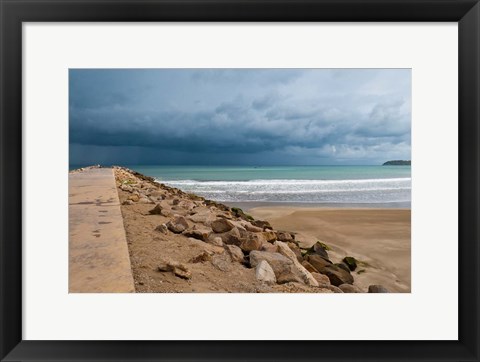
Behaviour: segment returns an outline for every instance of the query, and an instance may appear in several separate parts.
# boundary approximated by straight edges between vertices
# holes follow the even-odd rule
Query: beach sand
[[[301,240],[306,244],[312,244],[319,239],[330,247],[329,255],[333,262],[338,262],[345,256],[352,256],[365,263],[357,268],[352,274],[355,279],[355,285],[365,290],[372,284],[379,284],[383,285],[393,292],[411,292],[411,209],[365,209],[288,207],[284,206],[274,207],[268,206],[251,208],[247,212],[256,218],[268,220],[275,229],[292,231],[297,233],[296,239]],[[359,275],[358,270],[364,270]]]

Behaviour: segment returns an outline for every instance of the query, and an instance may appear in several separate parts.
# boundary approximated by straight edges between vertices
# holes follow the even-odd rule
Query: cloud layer
[[[377,164],[389,159],[410,159],[411,97],[411,71],[406,69],[238,69],[234,70],[208,69],[187,70],[183,69],[103,70],[79,69],[70,71],[69,89],[70,109],[70,164],[104,163],[137,164],[236,164],[264,165],[293,164]]]

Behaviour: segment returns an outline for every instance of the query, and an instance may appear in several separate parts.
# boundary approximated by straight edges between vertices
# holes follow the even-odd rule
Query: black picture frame
[[[1,149],[0,174],[1,178],[0,199],[1,270],[0,357],[1,361],[103,361],[107,360],[138,361],[290,361],[298,360],[373,361],[377,360],[400,361],[479,361],[479,187],[479,177],[480,27],[480,6],[477,0],[260,0],[142,0],[100,1],[84,0],[0,0],[1,32],[1,69],[0,125]],[[433,22],[458,22],[459,89],[458,93],[459,111],[459,333],[459,341],[42,341],[22,340],[22,22],[79,22],[202,21],[310,21],[361,22],[365,21],[398,22],[424,21]]]

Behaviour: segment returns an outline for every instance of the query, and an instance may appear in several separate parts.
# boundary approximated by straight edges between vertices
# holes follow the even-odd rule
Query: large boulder
[[[263,260],[267,261],[274,271],[278,283],[282,283],[295,282],[304,283],[304,279],[302,275],[298,271],[298,270],[290,259],[281,254],[262,251],[251,251],[249,255],[250,265],[253,267],[255,267]]]
[[[324,258],[319,255],[315,254],[311,254],[313,255],[308,255],[306,259],[315,269],[319,271],[325,267],[332,264],[333,263],[329,260]]]
[[[388,289],[381,285],[370,285],[368,289],[368,293],[389,293]]]
[[[187,229],[189,225],[188,224],[187,220],[182,216],[178,216],[171,220],[166,224],[166,225],[169,230],[175,233],[181,233]]]
[[[319,270],[319,272],[327,276],[329,279],[332,285],[337,286],[344,284],[353,284],[354,280],[351,274],[343,269],[339,267],[336,265],[331,264],[324,267],[323,269]]]
[[[285,256],[293,262],[293,264],[297,271],[297,273],[301,275],[303,283],[312,286],[318,286],[318,283],[308,270],[303,266],[299,262],[295,254],[289,247],[286,243],[280,241],[276,241],[275,244],[277,246],[279,253]]]
[[[267,283],[272,283],[270,284],[276,283],[276,277],[274,272],[272,268],[268,263],[267,261],[263,260],[257,264],[255,273],[257,281],[258,280]]]
[[[233,223],[232,223],[228,220],[224,218],[219,218],[210,223],[212,224],[211,225],[212,229],[215,233],[224,233],[229,231],[233,229],[234,227]]]

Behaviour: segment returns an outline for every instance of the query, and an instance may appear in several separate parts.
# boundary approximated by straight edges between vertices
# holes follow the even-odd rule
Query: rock
[[[121,204],[124,205],[132,205],[135,203],[131,200],[126,200]]]
[[[225,244],[234,245],[240,246],[243,240],[242,236],[241,235],[240,229],[239,229],[235,227],[229,231],[224,233],[218,234],[211,234],[211,238],[216,236],[220,237]]]
[[[389,293],[388,289],[381,285],[370,285],[368,289],[368,293]]]
[[[342,284],[353,284],[354,279],[350,273],[341,268],[336,265],[331,264],[324,267],[324,268],[318,271],[321,273],[327,275],[330,280],[331,284],[335,286],[338,286]]]
[[[330,290],[335,293],[343,293],[343,291],[339,288],[333,285],[329,284],[325,284],[323,285],[319,285],[319,287],[325,288]]]
[[[298,271],[302,278],[304,283],[311,286],[318,286],[318,283],[308,270],[303,267],[297,259],[297,257],[294,252],[290,249],[286,243],[280,241],[276,241],[275,244],[278,248],[278,252],[288,258],[293,262],[294,266]]]
[[[248,235],[248,237],[241,242],[240,247],[243,251],[248,252],[252,251],[253,250],[260,250],[262,246],[263,243],[265,243],[265,239],[263,238],[261,234],[255,233],[251,233],[253,234]]]
[[[329,257],[326,249],[326,245],[318,241],[313,245],[313,246],[308,249],[307,250],[307,254],[314,254],[319,255],[325,259],[329,259]]]
[[[161,215],[165,217],[171,217],[173,215],[171,211],[166,209],[162,209],[161,211]]]
[[[155,215],[161,215],[162,209],[162,208],[160,204],[156,204],[156,206],[148,212],[150,213],[148,214]]]
[[[202,223],[206,225],[208,225],[213,221],[215,220],[215,217],[210,210],[206,209],[202,209],[195,213],[195,214],[188,216],[188,219],[196,223]]]
[[[277,231],[276,234],[277,240],[284,242],[293,242],[294,238],[295,240],[295,235],[289,232],[283,231]]]
[[[211,224],[212,230],[216,233],[224,233],[229,231],[233,229],[234,225],[228,220],[223,218],[221,218],[214,220]]]
[[[229,213],[219,213],[221,214],[217,214],[215,215],[219,218],[223,218],[231,220],[232,219],[232,215]]]
[[[225,272],[231,270],[231,261],[230,256],[226,253],[222,253],[224,254],[218,254],[213,256],[211,262],[214,267],[220,270]]]
[[[250,222],[252,223],[251,224],[260,228],[262,228],[262,230],[270,229],[273,230],[273,229],[269,222],[268,221],[254,220]]]
[[[222,247],[214,245],[208,242],[204,242],[200,240],[192,238],[188,238],[187,240],[188,240],[190,244],[195,245],[202,249],[203,251],[207,251],[210,254],[221,254],[225,252],[225,250],[223,246]]]
[[[208,240],[210,232],[210,230],[206,229],[186,229],[182,234],[188,237],[191,237],[199,240],[206,241]]]
[[[311,272],[312,276],[316,279],[320,286],[321,285],[330,285],[330,279],[325,275],[321,274],[317,272]]]
[[[303,261],[303,257],[301,251],[301,249],[293,242],[288,242],[287,244],[290,249],[294,252],[297,258],[297,259],[300,263]]]
[[[155,232],[156,231],[160,232],[164,234],[168,234],[168,227],[164,224],[160,224],[162,225],[159,225],[155,228]]]
[[[149,196],[158,200],[163,200],[165,197],[164,193],[161,191],[153,191],[149,193]]]
[[[121,190],[128,192],[132,192],[133,191],[133,187],[129,185],[122,185],[120,186]]]
[[[152,204],[153,202],[149,199],[145,197],[141,197],[138,201],[138,203],[143,204]]]
[[[303,260],[301,263],[308,271],[312,273],[313,276],[313,273],[318,273],[318,270],[313,267],[313,265],[308,262],[309,261]]]
[[[230,257],[232,261],[237,262],[243,263],[244,261],[244,255],[242,251],[238,246],[232,245],[226,245],[225,248]]]
[[[276,245],[266,242],[264,243],[263,243],[260,249],[261,251],[265,251],[275,253],[279,250],[278,249]]]
[[[326,250],[317,243],[312,247],[313,249],[314,254],[319,255],[322,257],[326,259],[329,259],[329,256]]]
[[[352,271],[356,270],[357,266],[357,260],[353,257],[351,257],[347,256],[343,258],[343,262],[349,267],[350,271]]]
[[[257,280],[267,283],[273,284],[276,283],[276,279],[275,274],[272,268],[268,263],[267,261],[263,260],[262,260],[256,267],[255,275]]]
[[[178,262],[172,261],[160,261],[158,268],[158,271],[165,272],[172,272],[177,276],[184,279],[191,279],[191,275],[192,276],[190,271],[185,265]]]
[[[205,241],[213,245],[218,246],[220,247],[224,245],[224,244],[221,238],[219,237],[210,237],[205,240]]]
[[[338,287],[345,293],[362,293],[362,290],[356,286],[349,284],[343,284]]]
[[[190,259],[189,263],[198,263],[202,262],[211,261],[212,260],[212,256],[207,252],[205,251]]]
[[[349,268],[347,264],[346,266],[346,264],[342,262],[343,263],[339,263],[333,264],[344,270],[348,272],[349,273],[350,273],[350,269]]]
[[[140,199],[138,195],[137,194],[133,194],[129,196],[128,199],[129,200],[134,201],[132,202],[136,202]]]
[[[243,225],[246,230],[252,232],[262,232],[263,230],[264,229],[256,226],[255,226],[248,222],[245,222]]]
[[[250,265],[253,267],[255,267],[263,260],[267,261],[274,271],[278,283],[299,282],[304,283],[302,275],[296,270],[294,266],[292,261],[288,258],[278,253],[274,253],[262,251],[251,251],[249,255]]]
[[[193,201],[185,200],[178,202],[178,207],[179,207],[188,211],[192,210],[196,205],[195,205]]]
[[[187,229],[188,227],[188,223],[184,217],[182,216],[178,216],[174,218],[175,219],[169,221],[166,225],[169,230],[175,233],[181,233]]]
[[[264,231],[262,234],[266,241],[269,242],[273,243],[276,239],[276,233],[272,231]]]
[[[311,254],[313,255],[308,255],[306,259],[317,271],[320,271],[325,267],[332,264],[330,260],[325,259],[319,255],[315,254]]]

